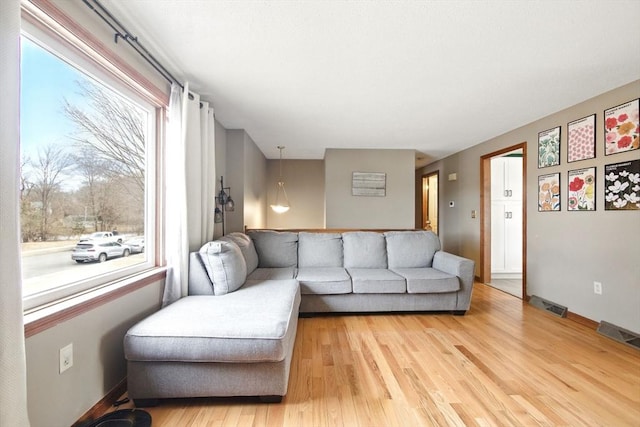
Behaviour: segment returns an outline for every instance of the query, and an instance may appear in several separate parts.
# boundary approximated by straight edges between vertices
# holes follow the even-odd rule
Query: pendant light
[[[280,155],[279,176],[277,184],[275,203],[270,205],[273,211],[277,213],[283,213],[289,211],[290,207],[284,184],[282,177],[282,152],[285,147],[283,146],[276,147],[280,150]]]

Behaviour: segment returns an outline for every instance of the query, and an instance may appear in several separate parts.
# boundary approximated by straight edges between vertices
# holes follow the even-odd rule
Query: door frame
[[[522,252],[522,298],[525,302],[527,298],[526,276],[527,277],[526,251],[527,245],[527,218],[526,214],[527,198],[526,186],[527,176],[527,141],[483,155],[480,159],[480,182],[481,186],[480,191],[481,216],[480,227],[480,262],[479,281],[483,283],[487,283],[491,281],[491,159],[509,152],[520,149],[522,150]]]
[[[440,213],[440,188],[439,190],[440,182],[440,178],[439,169],[431,172],[423,174],[421,178],[421,192],[420,190],[421,198],[421,216],[420,229],[424,229],[426,221],[426,210],[428,206],[428,201],[425,196],[424,185],[425,180],[432,176],[436,176],[437,180],[438,189],[437,190],[437,205],[436,214],[438,217],[438,225],[439,223]],[[438,228],[439,229],[439,224]]]

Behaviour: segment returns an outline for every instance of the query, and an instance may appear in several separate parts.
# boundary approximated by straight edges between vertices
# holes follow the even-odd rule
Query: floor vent
[[[529,302],[531,305],[549,312],[559,317],[566,317],[567,307],[562,306],[534,295],[530,298]]]
[[[640,349],[640,335],[630,331],[624,329],[612,324],[605,321],[601,321],[597,329],[598,332],[603,335],[628,345],[637,349]]]

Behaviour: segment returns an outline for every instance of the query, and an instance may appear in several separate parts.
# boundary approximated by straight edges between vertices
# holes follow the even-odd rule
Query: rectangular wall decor
[[[640,159],[620,163],[605,165],[605,210],[640,210]]]
[[[596,209],[595,197],[596,175],[596,166],[586,168],[568,171],[568,200],[567,211],[592,211]]]
[[[542,168],[552,166],[560,165],[560,150],[561,128],[560,126],[538,133],[538,168]]]
[[[568,123],[567,128],[567,140],[568,162],[573,162],[582,160],[595,158],[595,148],[596,138],[595,134],[596,114],[591,115]]]
[[[635,99],[624,104],[608,109],[604,111],[605,133],[605,155],[609,155],[627,151],[640,149],[640,117],[640,99]]]
[[[560,211],[560,173],[551,173],[553,174],[540,175],[538,178],[538,192],[539,196],[538,205],[538,211],[542,212],[547,211]]]
[[[386,196],[386,173],[364,172],[353,172],[352,179],[352,196],[373,196],[382,197]]]

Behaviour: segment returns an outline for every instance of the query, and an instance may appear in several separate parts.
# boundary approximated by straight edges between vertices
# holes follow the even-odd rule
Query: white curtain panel
[[[200,236],[198,248],[208,241],[213,240],[214,229],[215,225],[214,220],[216,185],[215,154],[215,123],[214,110],[210,106],[208,102],[202,102],[202,107],[200,110],[201,121],[202,149],[201,166],[202,174],[200,178],[203,182],[202,193],[202,199],[200,221]]]
[[[214,225],[213,221],[214,212],[215,170],[215,145],[213,111],[209,112],[209,103],[200,101],[200,96],[191,92],[191,96],[187,97],[186,140],[186,160],[187,216],[189,251],[196,251],[205,243],[213,238]]]
[[[29,426],[27,407],[25,343],[22,297],[19,212],[19,166],[20,162],[19,137],[20,39],[20,0],[1,0],[0,5],[0,81],[4,87],[0,98],[0,234],[0,314],[0,426]]]
[[[183,98],[182,89],[174,83],[171,90],[168,115],[166,149],[166,190],[165,194],[166,226],[165,240],[167,264],[168,268],[163,297],[163,307],[187,294],[188,259],[187,216],[185,150],[185,138],[186,132],[183,125],[186,121],[187,108]]]
[[[174,83],[171,93],[167,134],[167,189],[166,198],[167,220],[167,232],[166,236],[168,272],[163,299],[164,306],[187,294],[188,255],[190,251],[196,251],[205,243],[213,238],[216,181],[215,183],[215,130],[214,113],[207,102],[201,102],[200,96],[189,92],[189,86],[186,82],[183,92]]]

